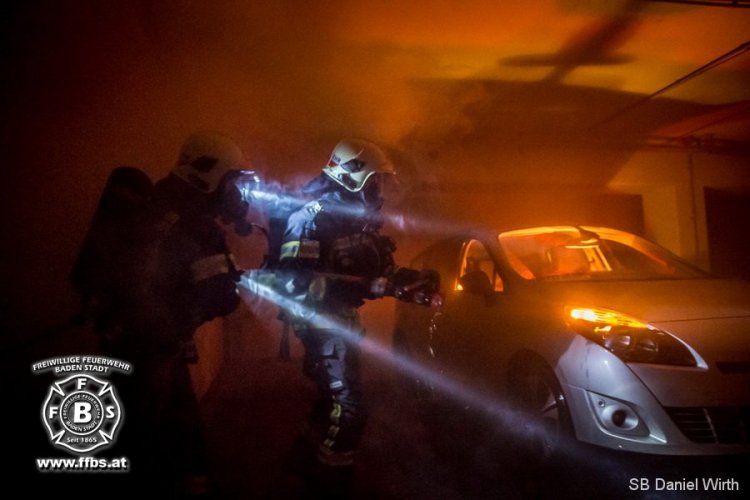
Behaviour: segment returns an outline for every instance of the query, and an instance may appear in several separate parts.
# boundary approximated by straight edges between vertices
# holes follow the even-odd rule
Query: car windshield
[[[662,247],[632,234],[610,228],[569,226],[554,226],[504,232],[498,235],[498,240],[509,264],[516,273],[527,280],[578,280],[582,279],[619,280],[684,279],[709,277],[707,273],[689,264]]]

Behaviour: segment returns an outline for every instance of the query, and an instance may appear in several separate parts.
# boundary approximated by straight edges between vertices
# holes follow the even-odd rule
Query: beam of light
[[[277,292],[270,287],[257,281],[247,273],[242,276],[240,285],[252,293],[279,306],[290,314],[306,320],[315,320],[315,327],[322,329],[334,329],[340,332],[344,338],[354,343],[358,343],[365,350],[380,360],[388,363],[403,373],[431,382],[431,386],[439,390],[444,394],[453,398],[465,406],[480,408],[490,415],[494,416],[506,424],[513,424],[521,426],[527,426],[526,418],[513,411],[496,401],[489,401],[487,397],[482,395],[458,382],[425,367],[383,345],[378,342],[367,337],[362,338],[360,332],[354,332],[330,315],[322,314],[296,301]]]
[[[298,190],[290,190],[278,182],[272,182],[264,181],[252,171],[252,175],[246,175],[237,182],[238,188],[245,200],[267,215],[298,209],[315,198]],[[386,223],[396,231],[402,234],[422,234],[437,237],[461,236],[481,230],[483,226],[470,224],[463,222],[451,222],[444,219],[437,220],[433,218],[419,217],[389,210],[384,212],[378,212]],[[368,216],[368,210],[358,205],[345,205],[339,204],[327,208],[331,210],[335,210],[338,214],[361,218]]]
[[[290,314],[309,320],[315,318],[315,328],[336,330],[346,339],[361,346],[363,350],[401,372],[424,381],[428,381],[431,387],[464,407],[478,410],[490,418],[494,425],[506,430],[511,430],[514,436],[530,442],[548,442],[546,438],[549,431],[537,420],[529,417],[526,413],[512,408],[507,404],[479,392],[443,374],[430,369],[398,353],[376,341],[366,337],[362,337],[360,333],[351,330],[331,316],[322,314],[296,301],[277,292],[269,286],[257,280],[252,271],[243,275],[239,285],[247,290],[252,294],[275,304]],[[555,453],[564,453],[569,457],[577,456],[578,460],[591,462],[587,457],[573,449],[556,448]],[[607,462],[602,462],[593,465],[604,468]],[[253,304],[247,303],[252,308]]]
[[[294,191],[290,191],[277,182],[269,182],[265,181],[252,171],[252,174],[246,174],[239,178],[235,183],[245,201],[255,205],[262,209],[266,209],[276,206],[301,206],[308,202],[310,198]]]
[[[300,191],[292,191],[287,189],[279,183],[265,183],[258,178],[256,183],[247,182],[238,186],[244,200],[253,205],[265,214],[272,214],[278,211],[293,211],[308,203],[316,200],[318,196]],[[365,218],[370,214],[376,214],[378,211],[359,204],[331,204],[326,207],[327,211],[355,218]]]
[[[398,231],[405,234],[423,234],[440,237],[463,236],[481,230],[483,226],[457,222],[453,222],[442,219],[438,220],[399,213],[388,212],[384,215],[387,222]]]

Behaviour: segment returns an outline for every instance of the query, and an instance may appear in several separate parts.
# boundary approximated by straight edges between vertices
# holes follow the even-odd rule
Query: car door
[[[420,305],[398,301],[396,305],[396,312],[394,338],[394,344],[397,350],[407,355],[414,361],[431,370],[443,371],[442,361],[435,358],[433,347],[432,325],[438,316],[442,316],[442,311]],[[462,241],[457,239],[448,239],[434,244],[417,255],[410,263],[409,267],[417,270],[428,269],[436,271],[440,277],[440,293],[445,295],[448,284],[455,282],[455,275],[456,265],[462,245]]]
[[[505,302],[504,291],[504,282],[498,272],[498,267],[484,243],[477,239],[464,239],[452,260],[452,269],[443,275],[441,285],[445,299],[442,313],[439,317],[432,335],[432,346],[436,359],[453,375],[472,382],[485,381],[490,384],[494,381],[497,365],[494,360],[497,356],[502,319],[502,311]]]

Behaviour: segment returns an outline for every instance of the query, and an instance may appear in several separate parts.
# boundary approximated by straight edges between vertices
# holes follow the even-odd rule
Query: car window
[[[568,226],[553,226],[506,232],[499,235],[498,240],[512,269],[523,278],[529,280],[558,279],[679,279],[705,277],[709,275],[696,268],[659,246],[632,234],[608,228]]]
[[[464,244],[458,277],[454,286],[454,290],[464,290],[460,282],[462,278],[472,273],[481,273],[485,275],[490,284],[493,291],[498,292],[504,291],[503,281],[497,272],[495,264],[485,246],[479,240],[473,239],[468,241]]]

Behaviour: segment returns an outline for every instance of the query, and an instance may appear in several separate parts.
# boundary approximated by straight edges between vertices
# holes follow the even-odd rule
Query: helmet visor
[[[360,172],[364,168],[365,162],[357,159],[353,159],[342,164],[338,165],[340,168],[349,173],[353,173]],[[329,166],[336,166],[335,164],[329,163]]]

